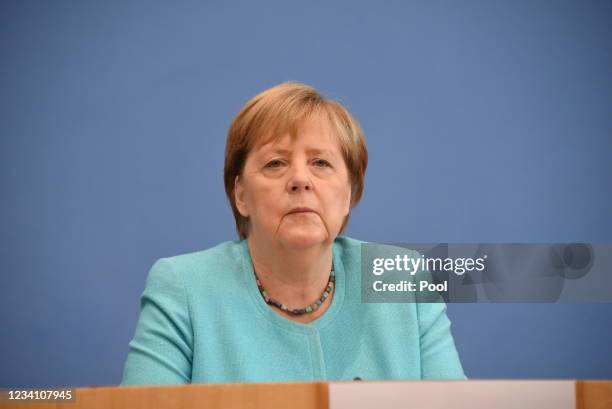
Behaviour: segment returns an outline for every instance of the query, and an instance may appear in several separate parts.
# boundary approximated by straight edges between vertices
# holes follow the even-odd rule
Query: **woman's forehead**
[[[306,147],[307,151],[315,153],[337,151],[339,148],[339,140],[328,119],[319,117],[311,117],[305,119],[290,126],[278,127],[269,133],[266,137],[262,137],[260,142],[255,144],[253,151],[290,151],[298,142]]]

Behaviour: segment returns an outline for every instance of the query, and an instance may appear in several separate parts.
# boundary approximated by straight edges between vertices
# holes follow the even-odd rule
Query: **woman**
[[[124,369],[122,384],[228,383],[314,380],[464,378],[443,304],[366,304],[360,302],[360,242],[340,235],[347,224],[351,210],[361,199],[367,159],[366,147],[359,125],[340,103],[324,99],[314,88],[298,83],[284,83],[263,92],[247,102],[231,124],[227,140],[224,175],[226,192],[233,211],[240,240],[223,243],[208,250],[158,260],[151,269],[141,301],[141,313]]]

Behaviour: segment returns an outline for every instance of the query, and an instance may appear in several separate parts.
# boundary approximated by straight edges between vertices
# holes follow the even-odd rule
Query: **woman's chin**
[[[279,239],[285,247],[297,249],[305,249],[322,244],[327,240],[327,236],[326,232],[319,229],[307,228],[309,229],[290,229],[289,231],[281,232]]]

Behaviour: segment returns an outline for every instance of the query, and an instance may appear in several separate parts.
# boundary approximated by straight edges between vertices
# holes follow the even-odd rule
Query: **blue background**
[[[237,237],[222,185],[223,148],[229,122],[248,98],[284,80],[300,80],[343,102],[359,119],[365,131],[371,157],[363,201],[354,212],[347,234],[364,240],[387,242],[487,242],[611,241],[612,228],[612,3],[608,1],[446,1],[344,2],[264,2],[4,1],[0,6],[0,170],[1,186],[0,387],[118,385],[139,311],[139,297],[154,259],[210,247]],[[588,305],[449,305],[455,339],[467,374],[470,378],[612,378],[612,304]]]

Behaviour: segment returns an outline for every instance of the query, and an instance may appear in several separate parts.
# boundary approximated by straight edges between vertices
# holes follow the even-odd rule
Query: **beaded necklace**
[[[302,309],[291,309],[273,298],[269,297],[256,274],[255,275],[257,286],[262,296],[267,304],[272,305],[280,309],[293,315],[301,315],[312,312],[318,309],[328,297],[331,293],[334,287],[335,279],[334,269],[332,267],[327,285],[322,295],[318,300]]]

